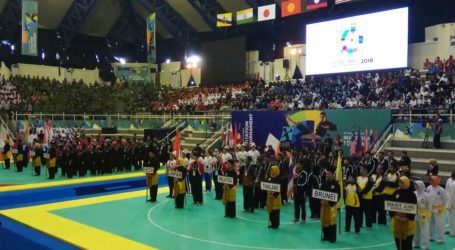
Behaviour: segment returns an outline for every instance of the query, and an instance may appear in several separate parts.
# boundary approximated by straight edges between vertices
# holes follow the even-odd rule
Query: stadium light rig
[[[118,61],[119,63],[123,65],[124,64],[126,64],[126,59],[122,57],[118,57],[114,56],[114,59]]]
[[[302,55],[302,49],[301,48],[295,49],[297,48],[293,48],[293,50],[292,48],[290,52],[291,54],[292,55]]]
[[[194,55],[192,56],[191,56],[187,58],[186,59],[186,68],[190,69],[199,67],[200,65],[201,60],[202,60],[200,56]]]

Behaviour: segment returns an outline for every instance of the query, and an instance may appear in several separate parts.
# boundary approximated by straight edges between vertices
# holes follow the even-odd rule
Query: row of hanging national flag
[[[221,136],[220,138],[222,143],[223,148],[225,146],[234,147],[235,145],[242,144],[242,138],[240,129],[240,124],[234,124],[234,128],[233,130],[232,123],[228,128],[227,126],[225,131],[222,127],[222,131]]]
[[[361,135],[361,131],[360,126],[358,130],[356,137],[354,129],[352,132],[352,135],[350,141],[350,154],[351,156],[356,155],[360,157],[362,157],[365,153],[366,152],[372,150],[372,149],[374,145],[377,141],[379,136],[377,127],[375,128],[373,133],[373,129],[365,129],[365,131],[363,135]]]
[[[268,4],[270,5],[259,6],[255,16],[255,8],[250,8],[246,9],[235,12],[221,13],[217,15],[217,27],[231,27],[234,23],[234,14],[236,18],[235,22],[238,25],[253,23],[256,19],[258,23],[259,22],[272,20],[276,19],[277,15],[277,4]],[[282,18],[302,13],[303,11],[302,5],[302,1],[306,1],[306,10],[314,10],[319,8],[323,8],[328,6],[328,0],[287,0],[281,2],[281,16]],[[352,0],[336,0],[334,4],[338,4],[345,3]]]

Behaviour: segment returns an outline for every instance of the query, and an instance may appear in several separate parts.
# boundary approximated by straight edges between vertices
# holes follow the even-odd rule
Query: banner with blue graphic
[[[289,112],[281,111],[236,111],[232,112],[232,126],[237,128],[244,142],[250,143],[254,142],[259,148],[263,149],[270,145],[275,149],[284,143],[288,143],[298,148],[304,146],[316,146],[326,142],[327,140],[332,141],[335,145],[337,141],[339,145],[346,155],[361,155],[367,150],[371,149],[378,138],[391,121],[391,114],[390,110],[327,110],[324,112],[316,110],[298,111]]]
[[[21,24],[22,28],[21,35],[22,36],[21,43],[21,55],[36,56],[38,55],[38,0],[22,0],[22,18]]]

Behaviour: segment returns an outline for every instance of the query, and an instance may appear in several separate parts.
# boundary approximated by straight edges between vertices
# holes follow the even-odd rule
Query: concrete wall
[[[1,62],[0,65],[0,76],[4,77],[5,78],[9,78],[11,74],[10,70],[8,68],[4,63],[5,62]]]
[[[172,88],[186,87],[192,73],[194,79],[197,86],[199,86],[201,82],[201,68],[185,69],[181,69],[182,62],[178,61],[177,62],[163,63],[161,64],[160,81],[161,85],[174,87]]]
[[[75,69],[72,72],[72,76],[73,80],[79,81],[82,80],[86,83],[91,85],[95,83],[95,82],[100,83],[101,83],[101,80],[99,76],[99,71],[97,68],[93,70]]]
[[[41,77],[58,80],[58,81],[62,81],[65,79],[64,68],[60,68],[60,72],[58,67],[48,66],[42,65],[22,64],[18,64],[18,70],[17,74],[20,76]]]
[[[409,66],[416,69],[422,69],[423,67],[423,63],[427,58],[431,61],[433,61],[436,56],[437,55],[438,55],[437,43],[435,42],[426,42],[428,43],[422,42],[424,43],[419,43],[411,44],[410,47]]]
[[[181,66],[181,62],[179,60],[178,62],[162,63],[161,65],[160,80],[160,84],[163,85],[175,87],[177,87],[181,84],[178,84],[176,80],[171,76],[171,73],[175,73],[175,72],[180,70]]]
[[[192,73],[194,79],[197,86],[199,86],[201,82],[201,68],[195,68],[193,69],[187,69],[181,70],[181,82],[183,87],[186,87],[191,76]]]
[[[412,44],[410,46],[410,58],[409,63],[412,68],[416,68],[420,69],[423,68],[423,61],[427,58],[432,62],[438,55],[443,59],[447,59],[451,55],[455,55],[455,23],[448,23],[444,24],[440,24],[432,26],[425,28],[425,42]]]

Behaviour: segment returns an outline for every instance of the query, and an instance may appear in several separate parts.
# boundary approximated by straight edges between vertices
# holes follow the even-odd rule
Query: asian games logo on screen
[[[343,31],[341,38],[341,48],[340,53],[344,54],[345,53],[349,55],[351,55],[358,51],[360,47],[364,42],[364,37],[357,29],[357,24],[353,23],[349,28]]]

